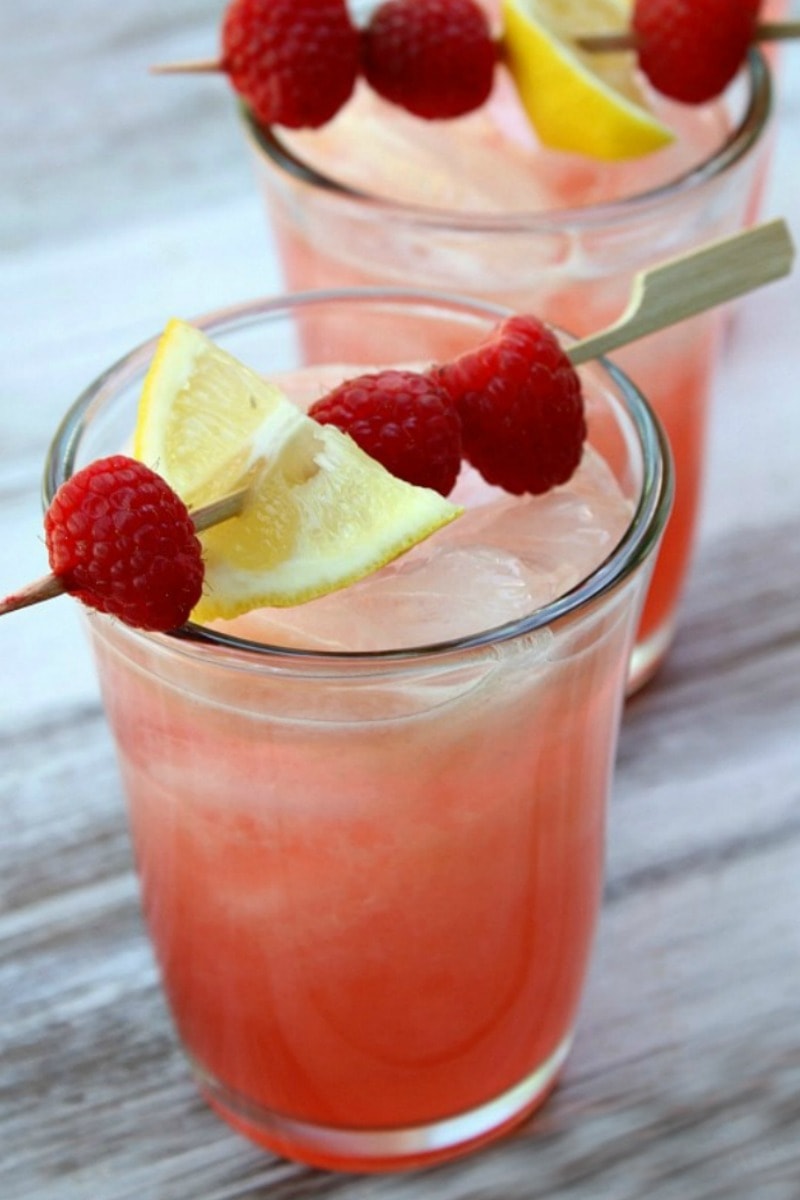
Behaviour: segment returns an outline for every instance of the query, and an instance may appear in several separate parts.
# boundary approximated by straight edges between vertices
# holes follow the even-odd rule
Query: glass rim
[[[463,233],[496,231],[550,234],[568,229],[578,230],[629,222],[634,216],[645,215],[666,202],[678,199],[722,175],[743,159],[758,140],[767,124],[773,108],[772,78],[766,58],[758,47],[750,47],[744,68],[736,78],[749,81],[747,104],[739,122],[710,156],[662,184],[609,201],[528,212],[501,214],[476,210],[468,212],[400,202],[346,184],[316,169],[287,147],[274,127],[260,127],[242,100],[238,102],[239,113],[248,137],[255,149],[285,173],[321,192],[358,205],[380,216],[400,216],[411,224],[436,228],[443,226]]]
[[[264,662],[372,665],[441,660],[470,651],[478,651],[525,636],[562,621],[589,607],[620,585],[653,553],[669,516],[674,484],[671,454],[665,432],[645,396],[626,374],[603,356],[592,361],[613,384],[636,435],[642,458],[642,479],[638,498],[625,532],[608,556],[572,589],[521,617],[468,635],[418,646],[364,651],[330,650],[274,645],[232,635],[191,622],[169,633],[153,633],[124,625],[126,635],[175,649],[214,648]],[[497,320],[513,314],[507,307],[442,292],[403,288],[372,287],[329,289],[266,297],[214,310],[190,320],[211,337],[219,337],[298,310],[343,303],[374,305],[379,300],[386,304],[414,307]],[[121,390],[143,376],[160,337],[159,333],[136,346],[99,375],[69,407],[54,434],[46,456],[42,482],[42,501],[47,509],[60,485],[73,474],[82,437],[96,415],[105,410]]]

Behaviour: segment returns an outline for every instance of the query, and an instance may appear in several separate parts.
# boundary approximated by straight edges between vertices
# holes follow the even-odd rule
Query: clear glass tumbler
[[[601,897],[605,813],[634,628],[671,497],[671,470],[663,433],[639,391],[615,368],[597,363],[583,368],[591,444],[605,457],[630,519],[612,553],[565,594],[515,620],[446,642],[371,653],[289,648],[190,624],[175,635],[148,635],[95,612],[86,618],[121,767],[144,911],[177,1031],[204,1097],[232,1126],[278,1153],[321,1166],[365,1170],[405,1167],[465,1152],[521,1121],[551,1090],[570,1048]],[[370,366],[405,361],[416,330],[426,347],[465,348],[486,335],[503,311],[477,302],[406,293],[344,291],[259,302],[211,315],[198,322],[215,340],[258,370],[298,382],[337,362],[355,324]],[[128,444],[152,341],[113,366],[80,397],[55,436],[44,479],[46,500],[78,467]],[[387,627],[403,620],[400,609],[387,609]]]
[[[752,51],[746,69],[719,102],[697,111],[673,104],[666,119],[680,130],[675,148],[627,165],[593,164],[571,155],[521,151],[508,96],[501,86],[487,111],[453,122],[422,122],[361,93],[329,129],[300,134],[260,129],[241,111],[290,290],[376,284],[433,288],[465,294],[532,313],[581,337],[614,322],[626,306],[636,271],[743,227],[756,214],[769,148],[770,74],[762,54]],[[695,539],[704,475],[710,395],[723,318],[716,310],[647,338],[612,356],[642,389],[667,429],[677,472],[675,505],[636,640],[629,687],[632,692],[655,672],[670,645]]]

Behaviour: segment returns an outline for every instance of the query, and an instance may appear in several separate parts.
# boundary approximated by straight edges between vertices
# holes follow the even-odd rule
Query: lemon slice
[[[635,55],[631,51],[607,53],[582,53],[574,39],[579,35],[604,32],[617,33],[628,29],[631,5],[627,0],[503,0],[503,49],[505,61],[516,86],[521,102],[543,145],[604,160],[615,160],[639,157],[659,149],[675,139],[673,132],[650,113],[635,74]]]
[[[299,410],[279,389],[213,343],[202,332],[185,322],[172,320],[163,333],[143,386],[133,447],[134,456],[156,469],[192,508],[203,505],[245,485],[250,488],[242,513],[201,533],[206,568],[204,594],[191,616],[198,622],[235,617],[256,607],[296,605],[345,586],[383,566],[452,520],[462,511],[436,492],[397,479],[334,426],[318,424]]]

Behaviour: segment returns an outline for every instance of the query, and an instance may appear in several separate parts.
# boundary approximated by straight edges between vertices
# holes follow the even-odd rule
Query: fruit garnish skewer
[[[486,342],[433,372],[445,384],[462,422],[462,454],[488,482],[514,494],[538,494],[568,480],[580,461],[586,429],[580,383],[574,366],[739,296],[789,272],[793,255],[792,243],[785,222],[775,221],[730,237],[643,271],[634,278],[629,305],[621,317],[610,326],[563,351],[552,332],[531,316],[507,317]]]
[[[360,74],[383,98],[425,119],[450,119],[482,107],[491,90],[495,66],[502,61],[508,65],[535,126],[538,108],[529,93],[538,89],[543,42],[548,63],[572,50],[597,55],[634,51],[640,67],[658,92],[689,104],[702,103],[721,93],[741,66],[750,43],[800,38],[800,21],[758,21],[757,4],[745,6],[738,0],[636,0],[626,31],[571,31],[560,15],[538,0],[503,0],[504,28],[494,39],[484,12],[471,0],[386,0],[375,8],[363,30],[357,30],[341,0],[304,0],[292,6],[267,0],[229,0],[223,20],[218,57],[153,65],[153,74],[224,73],[260,125],[316,128],[330,120],[349,98]],[[668,141],[667,131],[642,131],[642,154]]]
[[[580,49],[593,53],[608,53],[636,51],[641,41],[633,30],[621,32],[575,34],[573,39]],[[214,57],[181,60],[152,64],[149,68],[150,73],[156,75],[226,73],[224,58]],[[758,44],[800,39],[800,20],[758,22],[753,28],[750,41]]]
[[[363,30],[352,22],[341,0],[297,0],[292,5],[276,0],[229,0],[222,22],[219,57],[155,65],[149,69],[155,74],[224,73],[260,124],[313,129],[329,121],[348,99],[360,75],[384,98],[426,119],[448,119],[481,107],[491,91],[498,50],[485,13],[474,0],[386,0],[373,11]]]
[[[196,534],[232,518],[242,512],[249,489],[242,488],[194,510],[185,510],[186,520],[175,521],[175,517],[184,518],[182,503],[167,483],[143,464],[120,456],[98,461],[105,464],[117,462],[127,470],[136,470],[139,482],[144,479],[154,491],[149,499],[154,505],[152,518],[161,519],[167,527],[172,541],[171,552],[177,556],[183,556],[181,567],[197,574],[202,584],[202,570],[197,570],[196,561],[201,558],[200,546],[192,536],[192,530]],[[0,615],[53,598],[69,590],[63,577],[54,571],[0,601]],[[189,609],[193,606],[190,601],[184,601]]]
[[[636,51],[639,45],[639,39],[633,30],[620,33],[577,34],[575,40],[580,48],[591,53],[600,53]],[[774,22],[770,21],[760,22],[755,26],[750,41],[758,43],[793,40],[800,38],[800,21],[796,20]],[[210,70],[219,69],[219,63],[213,64],[209,61],[203,67],[198,60],[197,69]],[[193,65],[187,62],[180,69],[191,70]],[[152,68],[158,74],[159,68]]]
[[[755,42],[784,41],[800,37],[800,21],[758,22],[758,4],[747,4],[739,0],[637,0],[632,13],[629,29],[615,34],[598,33],[574,36],[574,44],[582,51],[595,55],[599,53],[634,52],[639,69],[658,93],[691,106],[706,103],[722,93],[743,65],[749,47]]]
[[[565,353],[573,367],[754,290],[791,273],[795,250],[786,221],[776,219],[670,260],[636,275],[629,304],[622,316],[608,328],[574,343]],[[246,509],[249,489],[240,489],[191,513],[178,496],[162,478],[140,462],[117,455],[123,471],[133,472],[128,492],[137,500],[136,479],[141,476],[154,499],[152,523],[159,532],[165,527],[173,559],[191,574],[187,594],[180,599],[184,610],[175,623],[145,624],[139,619],[128,623],[167,631],[185,622],[197,601],[203,578],[202,554],[196,532],[230,519]],[[0,615],[46,600],[69,590],[92,605],[126,619],[118,605],[80,595],[80,588],[70,588],[57,570],[0,601]],[[49,508],[45,520],[52,566],[52,534],[57,542],[59,531],[56,510],[62,491],[78,486],[90,491],[94,478],[113,473],[106,466],[118,460],[114,458],[92,463],[63,484]],[[480,348],[443,367],[431,369],[438,376],[457,373],[462,360],[480,353]],[[83,513],[70,497],[70,515],[77,515],[90,535],[94,512]],[[105,546],[112,549],[116,540],[105,526]],[[138,520],[136,502],[122,519]],[[527,319],[511,317],[504,324]]]
[[[789,274],[793,265],[795,249],[786,221],[777,218],[658,264],[634,277],[629,305],[617,321],[605,329],[578,342],[567,352],[575,365],[611,352],[622,346],[734,299]]]

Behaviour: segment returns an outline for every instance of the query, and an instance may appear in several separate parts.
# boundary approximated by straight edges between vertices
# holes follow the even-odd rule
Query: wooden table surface
[[[419,1174],[352,1178],[308,1170],[269,1157],[228,1131],[198,1100],[172,1033],[140,918],[113,752],[73,602],[65,599],[3,619],[0,625],[0,1191],[1,1200],[243,1200],[297,1198],[479,1200],[563,1197],[572,1200],[796,1200],[800,1195],[800,402],[800,274],[738,304],[718,379],[712,456],[703,530],[677,641],[660,678],[626,710],[609,826],[608,883],[601,928],[575,1049],[560,1088],[545,1108],[517,1134],[478,1156]],[[149,62],[214,53],[218,0],[139,0],[128,6],[92,0],[25,0],[0,11],[2,202],[0,213],[2,400],[0,411],[0,593],[44,571],[38,488],[46,446],[60,413],[104,367],[175,314],[186,316],[276,290],[280,281],[229,94],[222,80],[155,80],[145,71]],[[800,238],[800,47],[786,47],[776,115],[777,144],[765,211],[786,216]]]

